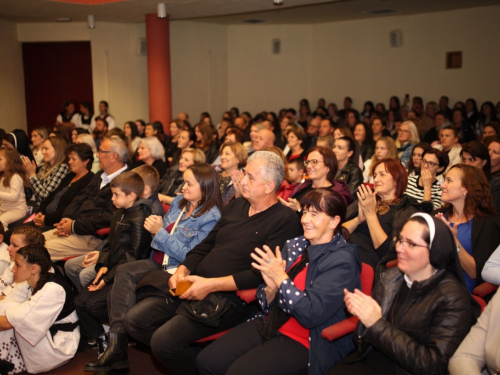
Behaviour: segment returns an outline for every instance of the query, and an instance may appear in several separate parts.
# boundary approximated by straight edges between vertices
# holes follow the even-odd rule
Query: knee
[[[169,335],[165,335],[160,328],[156,330],[151,339],[151,349],[155,357],[163,362],[167,361],[171,359],[174,360],[177,358],[177,354],[181,351],[182,347],[177,344],[175,338],[173,338]]]
[[[147,325],[147,321],[146,323],[147,318],[141,313],[135,311],[138,309],[131,308],[126,314],[124,318],[123,324],[125,329],[130,335],[135,337],[135,332],[141,332]]]

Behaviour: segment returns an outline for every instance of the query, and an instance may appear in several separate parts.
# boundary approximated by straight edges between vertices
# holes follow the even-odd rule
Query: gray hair
[[[273,181],[275,184],[275,192],[276,194],[281,185],[284,178],[285,172],[285,166],[282,159],[276,154],[272,152],[268,151],[255,151],[248,159],[247,164],[258,160],[262,161],[266,168],[261,169],[261,176],[264,180],[269,181]]]
[[[129,150],[127,145],[125,141],[118,136],[113,136],[109,138],[104,138],[107,139],[111,141],[111,145],[110,150],[111,151],[117,154],[119,162],[126,163],[129,161]]]
[[[80,140],[82,144],[83,143],[87,144],[91,147],[93,152],[95,153],[97,152],[97,148],[94,140],[92,136],[89,134],[83,133],[85,134],[79,134],[76,139],[77,141],[77,143],[79,143],[78,140]]]
[[[165,161],[165,150],[163,146],[157,137],[147,137],[143,139],[142,139],[140,143],[142,143],[145,147],[149,149],[151,154],[151,157],[156,160],[160,160]]]

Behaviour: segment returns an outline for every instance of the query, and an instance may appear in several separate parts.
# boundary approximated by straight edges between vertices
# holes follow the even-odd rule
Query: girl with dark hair
[[[128,366],[128,359],[126,353],[128,336],[123,327],[123,321],[127,311],[136,304],[136,287],[140,280],[143,285],[159,284],[168,285],[166,278],[175,272],[177,268],[184,260],[187,253],[207,236],[219,219],[222,205],[217,176],[213,168],[204,162],[192,166],[185,171],[183,177],[185,181],[181,194],[175,197],[167,213],[164,217],[152,215],[145,220],[144,227],[154,236],[151,245],[153,249],[150,258],[123,264],[117,267],[114,282],[110,291],[109,318],[110,327],[108,349],[97,360],[86,365],[84,371],[92,371],[97,368],[106,368],[110,370],[124,365]],[[147,272],[149,277],[141,280]]]
[[[15,149],[4,148],[0,148],[0,224],[3,225],[5,232],[8,228],[8,225],[21,219],[26,215],[27,209],[25,193],[25,188],[29,187],[29,183],[19,154]]]
[[[358,199],[348,207],[347,221],[344,225],[351,234],[351,242],[358,245],[362,262],[367,263],[375,269],[380,260],[387,254],[391,246],[393,238],[398,235],[404,223],[413,213],[421,211],[432,212],[432,202],[425,202],[420,203],[414,198],[404,195],[407,185],[407,176],[405,168],[399,161],[392,159],[385,159],[374,164],[373,171],[374,192],[362,184],[359,188],[357,194]]]
[[[389,109],[390,110],[392,110],[396,112],[399,112],[400,106],[400,101],[398,97],[397,96],[393,96],[390,98]]]
[[[354,127],[353,132],[355,141],[360,145],[360,154],[364,163],[373,156],[374,152],[373,132],[371,126],[367,125],[363,123],[359,123]]]
[[[251,373],[274,374],[323,374],[328,368],[341,361],[354,347],[351,337],[347,335],[332,343],[321,337],[322,329],[346,318],[342,294],[345,289],[352,291],[360,286],[359,278],[361,265],[356,247],[346,241],[345,233],[342,228],[346,210],[344,199],[336,192],[325,189],[318,189],[307,193],[300,202],[303,209],[301,221],[304,231],[303,236],[288,240],[282,254],[279,248],[271,249],[266,245],[251,255],[254,260],[252,266],[261,273],[265,283],[259,287],[256,296],[262,311],[256,318],[236,327],[201,352],[197,359],[197,366],[199,374],[247,374]],[[286,261],[285,271],[283,265]]]
[[[44,156],[44,165],[38,173],[36,173],[36,164],[32,162],[26,157],[22,159],[25,172],[29,177],[30,186],[34,193],[32,201],[40,202],[59,186],[62,180],[70,171],[65,161],[66,157],[65,153],[67,144],[62,138],[56,137],[50,137],[43,143],[42,152]]]
[[[190,128],[186,128],[181,130],[178,136],[177,141],[177,147],[172,155],[172,159],[171,166],[175,166],[178,165],[182,154],[185,149],[194,147],[196,140],[196,136],[194,130]]]
[[[462,160],[462,164],[473,166],[482,170],[489,182],[492,198],[496,213],[500,213],[500,178],[497,176],[492,176],[491,171],[491,162],[490,155],[486,146],[482,143],[478,141],[472,141],[463,146],[460,156]]]
[[[420,174],[421,165],[423,153],[431,149],[431,147],[427,142],[422,142],[415,145],[415,146],[412,152],[412,156],[408,165],[407,169],[409,177]]]
[[[438,209],[442,206],[441,199],[441,191],[440,187],[443,181],[442,177],[440,177],[449,164],[449,158],[446,152],[431,148],[423,153],[421,164],[420,174],[408,177],[408,185],[405,194],[416,199],[420,202],[425,201],[432,201],[434,209]]]
[[[478,168],[461,164],[457,164],[450,169],[446,175],[444,182],[441,186],[442,192],[441,200],[448,205],[438,213],[438,217],[448,224],[453,234],[468,290],[471,294],[473,289],[482,283],[481,272],[485,263],[496,248],[500,242],[500,220],[496,215],[488,182],[484,174]]]
[[[196,141],[195,144],[197,148],[201,149],[205,154],[207,163],[211,164],[216,160],[219,154],[218,144],[214,138],[214,134],[210,125],[205,123],[200,123],[195,126]]]
[[[362,122],[365,118],[370,119],[371,115],[375,112],[375,107],[372,101],[368,101],[364,103],[364,104],[362,112],[360,114],[360,119]]]
[[[383,270],[376,279],[374,289],[371,297],[357,290],[353,293],[346,289],[344,301],[349,312],[360,319],[355,333],[359,340],[358,350],[343,363],[328,371],[326,375],[423,374],[447,374],[448,361],[469,330],[473,320],[472,300],[466,290],[455,248],[454,239],[447,227],[438,219],[423,213],[415,213],[404,225],[395,242],[398,266]]]
[[[30,143],[28,137],[24,131],[20,129],[16,129],[9,133],[5,134],[2,139],[2,146],[6,148],[13,148],[17,150],[21,156],[26,156],[30,161],[35,162],[33,154],[30,147]]]
[[[307,173],[309,178],[303,183],[297,184],[288,201],[279,198],[280,202],[285,205],[300,213],[301,207],[299,202],[305,194],[312,190],[322,188],[326,188],[337,192],[343,197],[347,205],[353,200],[347,184],[343,181],[336,181],[335,179],[338,169],[337,159],[334,153],[331,149],[324,147],[316,147],[309,150],[305,164]]]
[[[18,286],[13,293],[1,302],[2,308],[5,312],[5,316],[0,316],[0,333],[2,342],[11,344],[11,350],[17,345],[21,355],[8,356],[15,366],[14,372],[21,372],[24,368],[30,373],[46,372],[60,366],[73,358],[79,345],[80,333],[76,312],[73,306],[73,295],[71,289],[62,276],[54,270],[49,254],[45,247],[38,245],[29,245],[19,250],[15,256],[15,265],[13,269],[14,279]],[[12,336],[16,336],[14,341],[8,341]]]
[[[125,135],[129,138],[131,147],[131,154],[135,153],[141,141],[141,137],[139,136],[139,132],[136,124],[132,121],[129,121],[125,123],[124,127],[124,131]]]
[[[340,137],[334,141],[333,151],[336,156],[338,164],[338,171],[335,177],[335,180],[345,181],[349,188],[351,195],[355,194],[360,184],[363,184],[363,174],[360,168],[351,161],[355,150],[355,141],[349,137]]]
[[[169,162],[173,162],[172,161],[173,156],[178,149],[177,141],[182,131],[191,127],[187,121],[183,120],[176,119],[169,124],[170,135],[165,143],[165,156]]]

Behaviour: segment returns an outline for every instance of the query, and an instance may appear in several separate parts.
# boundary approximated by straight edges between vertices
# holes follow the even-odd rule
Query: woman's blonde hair
[[[206,162],[206,158],[205,154],[202,150],[198,149],[191,148],[187,148],[182,151],[181,155],[188,152],[193,154],[193,161],[195,164],[200,163],[204,163]]]
[[[390,137],[384,136],[386,137],[381,137],[376,141],[375,146],[375,150],[376,148],[376,144],[379,142],[384,142],[389,152],[387,159],[397,159],[397,154],[398,154],[396,145],[393,139]],[[373,176],[373,170],[375,165],[379,161],[376,156],[375,152],[371,159],[372,162],[370,167],[369,176]]]
[[[67,144],[65,140],[61,137],[53,136],[48,138],[43,142],[49,141],[55,150],[55,156],[54,161],[52,166],[49,165],[49,163],[45,163],[38,174],[40,176],[44,179],[56,168],[65,162],[66,158],[66,150]]]
[[[228,141],[221,145],[219,151],[221,155],[224,149],[224,148],[229,147],[238,160],[238,167],[239,169],[243,168],[246,164],[248,156],[247,152],[243,145],[238,142],[234,142]]]

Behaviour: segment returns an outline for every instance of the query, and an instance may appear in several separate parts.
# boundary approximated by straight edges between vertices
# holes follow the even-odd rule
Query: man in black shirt
[[[214,228],[203,241],[188,252],[185,260],[169,280],[169,288],[176,288],[178,281],[183,279],[194,283],[180,298],[169,298],[147,297],[138,303],[128,311],[124,323],[126,331],[139,341],[151,346],[154,355],[163,363],[170,368],[173,374],[195,374],[195,356],[190,345],[200,339],[229,329],[243,322],[253,314],[253,308],[243,303],[234,293],[238,290],[255,288],[263,282],[260,273],[251,266],[252,259],[250,255],[256,248],[266,244],[273,249],[284,245],[286,240],[301,235],[302,229],[299,219],[293,211],[279,203],[276,194],[284,176],[284,163],[275,153],[261,151],[255,153],[249,158],[244,175],[236,186],[242,196],[229,203],[223,210],[221,218]],[[124,357],[108,353],[105,360],[96,362],[101,366],[92,366],[92,371],[106,371],[112,367],[113,361],[123,363]],[[206,316],[188,313],[199,308],[206,312]],[[110,342],[110,346],[121,346]]]

